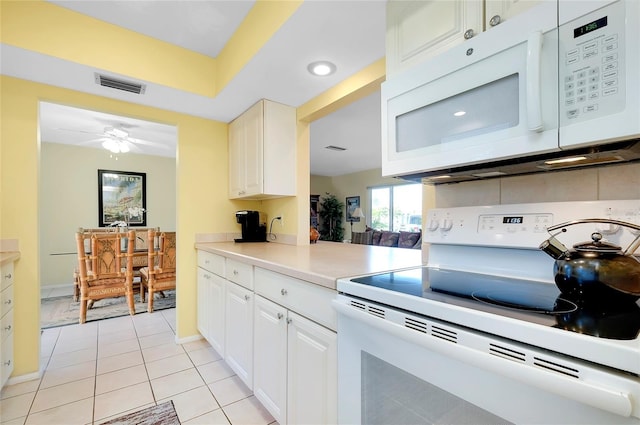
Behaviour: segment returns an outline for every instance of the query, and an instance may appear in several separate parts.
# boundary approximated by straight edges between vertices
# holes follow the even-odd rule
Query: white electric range
[[[334,305],[338,312],[339,422],[348,423],[640,423],[640,306],[639,302],[581,304],[562,295],[554,283],[553,260],[537,247],[549,237],[546,227],[580,218],[607,218],[640,224],[640,200],[528,204],[438,209],[429,211],[423,237],[429,248],[428,263],[425,267],[338,280],[339,295]],[[638,236],[625,228],[600,224],[575,225],[558,237],[567,246],[588,240],[593,231],[601,232],[606,239],[624,247]]]

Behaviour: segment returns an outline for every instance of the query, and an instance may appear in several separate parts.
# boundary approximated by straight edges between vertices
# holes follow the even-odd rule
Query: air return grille
[[[146,85],[138,83],[115,78],[108,76],[95,73],[95,82],[101,86],[120,90],[132,93],[139,94],[144,94],[146,89]]]

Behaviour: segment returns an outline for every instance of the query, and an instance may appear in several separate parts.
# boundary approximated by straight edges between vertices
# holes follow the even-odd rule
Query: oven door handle
[[[344,304],[334,299],[332,303],[339,316],[344,315],[402,339],[421,346],[429,350],[480,368],[524,383],[561,396],[625,417],[630,417],[632,413],[631,395],[627,392],[598,386],[572,378],[512,361],[493,355],[412,330],[406,328],[397,324]]]

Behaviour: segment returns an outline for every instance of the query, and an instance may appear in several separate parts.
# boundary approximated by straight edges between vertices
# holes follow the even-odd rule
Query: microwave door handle
[[[542,131],[542,116],[541,93],[541,56],[543,40],[541,31],[536,31],[529,35],[527,43],[527,54],[526,69],[527,73],[526,80],[527,118],[528,130],[538,132]]]

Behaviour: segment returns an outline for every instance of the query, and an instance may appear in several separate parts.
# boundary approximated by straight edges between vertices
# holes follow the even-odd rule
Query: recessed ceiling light
[[[466,114],[466,112],[462,110],[456,112],[455,111],[454,116],[458,117],[462,116]]]
[[[310,73],[316,76],[327,76],[333,74],[336,70],[336,65],[328,61],[318,61],[309,64],[307,68]]]

